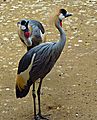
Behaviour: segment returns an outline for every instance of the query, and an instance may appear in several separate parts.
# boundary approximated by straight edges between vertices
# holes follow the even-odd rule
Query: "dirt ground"
[[[52,23],[52,19],[55,12],[54,11],[58,8],[64,8],[73,14],[73,16],[68,18],[64,20],[63,27],[66,33],[67,37],[67,41],[64,49],[59,59],[56,64],[52,70],[45,78],[43,82],[42,89],[41,101],[42,113],[50,116],[50,120],[97,120],[97,32],[97,0],[27,0],[7,0],[5,1],[1,0],[0,3],[0,120],[31,120],[33,116],[33,102],[31,94],[31,90],[25,98],[21,99],[16,99],[15,94],[15,82],[18,64],[20,59],[26,51],[26,49],[21,42],[17,34],[17,22],[24,18],[30,19],[34,19],[42,22],[46,30],[47,36],[47,41],[57,41],[59,38],[59,34],[58,32]],[[38,87],[38,82],[37,85]]]

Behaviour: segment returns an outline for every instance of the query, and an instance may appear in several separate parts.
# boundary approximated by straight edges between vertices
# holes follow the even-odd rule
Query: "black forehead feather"
[[[23,19],[21,22],[21,25],[25,25],[26,23],[25,19],[24,21]]]
[[[60,9],[60,13],[61,13],[65,15],[67,12],[65,9]]]

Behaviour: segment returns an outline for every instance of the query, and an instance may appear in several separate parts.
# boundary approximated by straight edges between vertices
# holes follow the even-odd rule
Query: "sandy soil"
[[[50,120],[97,120],[97,32],[96,34],[97,28],[97,0],[55,0],[27,0],[6,0],[4,3],[3,0],[0,3],[0,120],[31,120],[33,116],[33,102],[30,90],[29,94],[25,98],[21,99],[16,99],[15,94],[15,82],[17,70],[18,63],[23,54],[26,52],[26,49],[21,42],[17,34],[17,28],[16,23],[23,18],[31,19],[35,19],[41,21],[46,29],[47,35],[47,41],[55,41],[59,39],[58,32],[52,23],[51,18],[54,14],[54,11],[58,8],[64,8],[73,13],[73,16],[65,20],[64,19],[63,27],[66,32],[67,37],[67,41],[65,47],[61,56],[53,69],[45,78],[42,87],[41,103],[43,115],[44,114],[50,115]],[[38,82],[37,85],[38,87]]]

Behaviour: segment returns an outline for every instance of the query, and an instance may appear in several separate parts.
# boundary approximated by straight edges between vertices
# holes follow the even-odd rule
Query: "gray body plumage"
[[[19,74],[25,70],[26,68],[27,70],[27,68],[31,62],[32,57],[35,53],[37,55],[35,56],[31,71],[30,71],[29,75],[30,73],[30,83],[32,84],[36,80],[40,78],[44,78],[45,77],[47,73],[49,73],[52,68],[59,57],[62,50],[62,48],[59,52],[59,49],[56,44],[57,43],[45,43],[47,44],[42,43],[42,44],[33,48],[27,52],[21,60],[19,64],[18,74]],[[25,62],[26,60],[27,62],[27,63]]]
[[[41,31],[44,35],[45,31],[43,26],[39,21],[33,20],[27,20],[29,21],[29,25],[31,25],[33,29],[33,35],[34,33],[34,32],[38,30],[38,31],[41,30]],[[37,33],[37,35],[39,34],[41,33]]]

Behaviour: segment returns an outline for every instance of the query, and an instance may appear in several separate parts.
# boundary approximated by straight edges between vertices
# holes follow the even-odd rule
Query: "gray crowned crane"
[[[18,34],[21,41],[27,46],[27,50],[29,50],[34,47],[38,45],[43,42],[44,42],[44,38],[45,30],[43,26],[39,21],[33,20],[22,19],[21,21],[17,23],[18,29]]]
[[[48,42],[42,43],[39,45],[31,49],[23,56],[19,62],[18,70],[17,74],[16,85],[16,96],[17,98],[21,98],[25,97],[28,93],[31,86],[32,84],[33,90],[32,88],[32,93],[34,105],[34,119],[37,120],[44,119],[48,120],[48,119],[43,117],[41,113],[40,100],[40,91],[43,79],[51,70],[59,57],[65,45],[66,41],[66,36],[64,31],[62,27],[62,20],[67,17],[71,16],[73,14],[68,13],[65,9],[60,9],[58,14],[56,16],[55,25],[58,30],[60,34],[60,40],[56,42]],[[37,80],[40,79],[39,86],[37,91],[38,101],[38,114],[36,114],[36,102],[35,85],[35,81]]]

